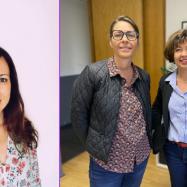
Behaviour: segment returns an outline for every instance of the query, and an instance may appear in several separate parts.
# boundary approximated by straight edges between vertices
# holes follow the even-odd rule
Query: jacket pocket
[[[88,135],[86,141],[86,148],[90,155],[92,155],[92,156],[101,160],[106,160],[106,157],[104,145],[104,135],[98,132],[94,129],[90,127],[89,126]]]

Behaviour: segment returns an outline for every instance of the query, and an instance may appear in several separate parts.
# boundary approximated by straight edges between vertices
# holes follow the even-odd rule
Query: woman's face
[[[174,54],[174,61],[178,68],[181,69],[186,69],[187,71],[187,40],[183,43],[179,44],[179,46],[175,49]]]
[[[10,97],[11,89],[10,74],[8,65],[3,57],[0,57],[0,115],[1,117],[4,109],[7,105],[9,101]]]
[[[122,59],[127,59],[131,60],[136,48],[138,44],[138,40],[136,37],[136,33],[133,27],[127,22],[123,21],[119,21],[114,25],[113,32],[113,36],[110,40],[110,45],[113,50],[115,56]],[[118,38],[118,34],[123,33],[123,32],[127,33],[129,38],[129,40],[126,35],[127,34],[124,34],[120,41],[115,39]]]

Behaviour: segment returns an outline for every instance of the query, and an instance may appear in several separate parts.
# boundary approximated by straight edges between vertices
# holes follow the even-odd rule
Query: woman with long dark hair
[[[20,93],[19,88],[18,80],[16,71],[15,66],[12,59],[8,53],[4,49],[0,47],[0,186],[17,186],[21,187],[28,186],[33,186],[37,187],[41,186],[40,182],[38,165],[36,149],[38,144],[38,134],[31,122],[25,115],[24,108],[24,104]]]

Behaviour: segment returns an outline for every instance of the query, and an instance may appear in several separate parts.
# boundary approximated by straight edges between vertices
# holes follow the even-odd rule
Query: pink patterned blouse
[[[140,102],[134,92],[133,84],[139,76],[138,72],[135,66],[132,64],[134,72],[133,79],[130,86],[127,86],[125,79],[122,78],[122,84],[120,106],[118,117],[117,125],[117,129],[113,140],[112,145],[107,163],[104,162],[95,158],[94,159],[100,166],[109,171],[120,173],[126,173],[133,172],[134,164],[139,164],[147,158],[150,153],[150,147],[146,131],[146,125],[143,114],[142,106]],[[113,58],[109,58],[107,65],[109,70],[110,77],[116,76],[116,75],[121,73],[115,63]]]
[[[41,185],[39,175],[39,170],[38,165],[37,154],[36,149],[30,150],[26,153],[25,154],[21,153],[19,153],[10,137],[8,137],[7,155],[5,163],[0,163],[0,186],[3,187],[41,187]],[[19,145],[18,149],[20,150],[21,146]]]

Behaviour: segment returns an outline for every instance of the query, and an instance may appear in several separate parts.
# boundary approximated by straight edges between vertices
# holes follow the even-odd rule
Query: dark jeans
[[[170,178],[172,187],[187,187],[187,148],[181,148],[176,144],[168,141],[165,145],[164,147],[164,151],[170,175]]]
[[[104,169],[100,166],[92,159],[90,159],[90,166],[89,170],[90,182],[90,187],[139,187],[140,185],[144,174],[148,159],[147,159],[140,164],[139,165],[135,165],[134,172],[130,173],[119,173],[108,171]]]

